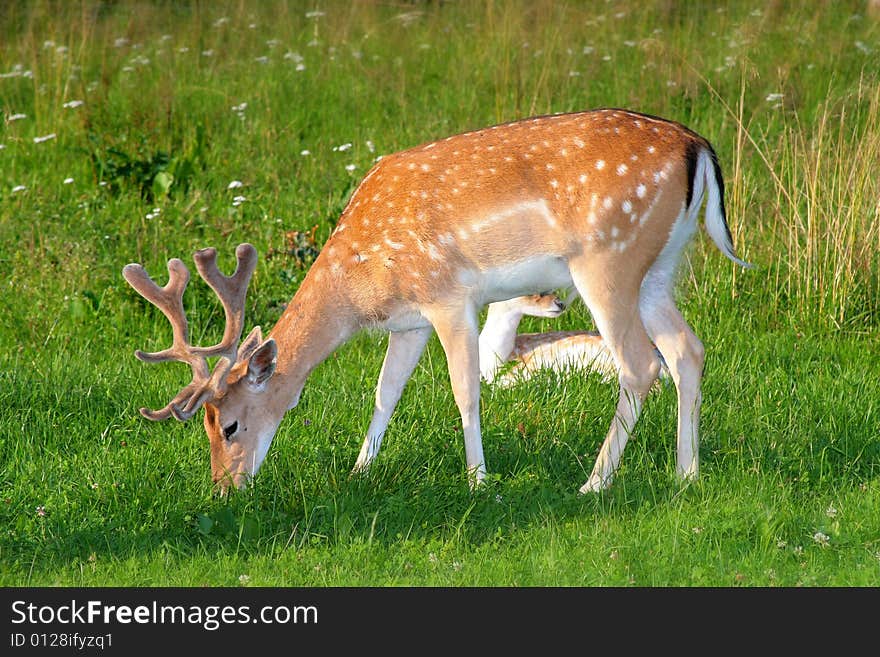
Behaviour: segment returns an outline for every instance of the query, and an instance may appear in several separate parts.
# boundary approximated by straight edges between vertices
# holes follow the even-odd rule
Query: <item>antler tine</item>
[[[247,243],[242,243],[236,248],[237,267],[234,273],[228,277],[219,272],[216,262],[217,251],[213,248],[202,249],[193,255],[199,274],[216,293],[224,309],[226,324],[221,342],[211,347],[194,348],[193,352],[203,356],[226,355],[234,365],[236,352],[244,324],[244,312],[247,289],[256,266],[257,256],[255,247]]]
[[[173,336],[172,346],[162,351],[149,353],[138,350],[134,353],[141,360],[147,362],[162,362],[172,360],[177,360],[189,363],[197,373],[207,378],[208,373],[202,358],[191,353],[188,341],[188,325],[182,301],[184,292],[190,278],[190,272],[181,260],[175,258],[168,260],[169,282],[163,287],[158,286],[148,274],[142,265],[134,263],[127,265],[123,268],[123,276],[130,285],[145,298],[161,310],[171,324]]]

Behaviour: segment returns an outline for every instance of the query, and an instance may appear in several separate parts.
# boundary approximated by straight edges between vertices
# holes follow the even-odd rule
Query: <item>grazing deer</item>
[[[558,317],[568,305],[553,293],[518,297],[490,304],[486,319],[479,337],[479,351],[481,375],[488,383],[505,387],[523,382],[542,369],[565,373],[579,370],[598,372],[607,383],[619,373],[610,350],[597,331],[559,331],[517,334],[517,330],[523,316]],[[655,347],[655,354],[661,363],[660,378],[668,378],[668,371],[660,353]],[[509,363],[513,364],[505,373],[499,371]]]
[[[238,270],[229,278],[219,273],[213,248],[195,253],[197,270],[222,300],[227,322],[222,342],[209,348],[190,346],[181,298],[189,275],[181,260],[169,260],[169,284],[160,288],[139,264],[126,265],[123,274],[128,282],[167,316],[173,327],[173,346],[155,354],[135,353],[145,361],[179,360],[191,364],[194,379],[160,411],[140,410],[147,418],[188,420],[204,405],[204,424],[210,440],[213,478],[221,487],[242,486],[259,469],[284,414],[297,405],[307,377],[314,368],[363,327],[379,327],[391,332],[379,377],[374,412],[354,470],[364,470],[376,456],[392,413],[433,330],[446,353],[453,394],[462,419],[466,464],[471,486],[483,480],[486,473],[479,414],[478,311],[488,303],[574,285],[590,311],[619,371],[619,401],[593,470],[580,492],[597,491],[609,486],[646,397],[662,366],[653,345],[662,353],[678,392],[677,475],[687,479],[698,475],[698,432],[704,347],[678,311],[673,298],[673,277],[682,251],[693,235],[705,195],[707,232],[724,255],[741,266],[749,266],[735,256],[724,210],[722,177],[714,151],[705,139],[678,123],[617,108],[531,118],[452,136],[380,158],[354,191],[333,232],[286,309],[266,338],[256,327],[239,347],[246,288],[257,258],[250,244],[237,247]],[[219,356],[212,372],[205,358]]]

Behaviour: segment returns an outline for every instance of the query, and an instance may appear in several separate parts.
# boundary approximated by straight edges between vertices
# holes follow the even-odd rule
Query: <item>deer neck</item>
[[[296,406],[308,375],[339,347],[352,337],[359,327],[353,316],[350,305],[337,278],[331,274],[319,259],[312,267],[295,295],[276,324],[269,333],[268,337],[274,339],[278,348],[276,370],[273,379],[279,391],[277,398],[285,411]]]

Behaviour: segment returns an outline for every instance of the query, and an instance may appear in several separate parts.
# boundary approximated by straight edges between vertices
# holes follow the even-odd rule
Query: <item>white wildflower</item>
[[[836,508],[832,505],[829,505],[825,512],[828,517],[832,518],[836,516],[838,512]]]
[[[63,184],[66,185],[72,184],[74,181],[74,179],[72,177],[68,177],[63,180]]]
[[[821,546],[825,547],[829,545],[830,537],[820,531],[817,531],[813,536],[813,540]]]
[[[56,138],[56,133],[52,133],[42,136],[34,137],[33,140],[34,143],[41,143],[47,141],[52,140]]]
[[[342,152],[347,150],[351,148],[352,147],[352,143],[346,143],[338,146],[334,146],[332,150]]]
[[[372,154],[375,150],[375,146],[374,144],[371,140],[367,140],[366,143],[368,149]]]
[[[233,189],[243,187],[243,183],[241,181],[237,180],[233,180],[228,184],[227,189]]]
[[[10,115],[7,119],[7,123],[11,122],[24,119],[27,118],[27,114],[17,113],[12,115]]]
[[[783,93],[769,93],[765,99],[768,102],[774,102],[779,101],[783,99],[784,95]]]
[[[126,37],[120,37],[116,39],[115,38],[114,45],[116,48],[120,48],[125,46],[128,45],[129,41]]]
[[[12,188],[12,193],[15,193],[24,191],[28,188],[27,187],[23,185],[17,185]]]
[[[345,169],[350,172],[352,172],[356,169],[356,165],[354,164],[349,164],[345,166]]]
[[[301,157],[302,156],[307,156],[311,154],[311,152],[307,149],[305,149],[300,152]]]
[[[295,68],[296,71],[302,71],[306,70],[306,66],[302,63],[298,63]]]
[[[82,106],[85,102],[81,100],[72,100],[64,103],[63,106],[64,108],[73,109]]]

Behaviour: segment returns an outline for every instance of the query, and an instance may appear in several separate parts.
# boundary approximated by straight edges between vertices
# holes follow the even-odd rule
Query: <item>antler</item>
[[[158,352],[148,353],[138,350],[134,353],[141,361],[154,363],[173,360],[188,363],[193,370],[193,380],[185,387],[163,408],[158,410],[140,409],[141,414],[152,420],[163,420],[172,415],[180,421],[191,419],[205,402],[218,396],[225,388],[227,375],[235,363],[238,344],[243,329],[244,309],[247,288],[256,265],[256,248],[244,242],[236,248],[237,267],[232,276],[227,277],[220,272],[216,263],[217,252],[213,247],[197,251],[193,256],[200,275],[218,296],[224,309],[226,322],[222,341],[210,347],[198,347],[190,344],[188,338],[188,325],[182,301],[184,292],[190,278],[190,273],[182,261],[176,258],[168,260],[169,282],[163,287],[158,286],[150,277],[142,265],[133,263],[123,267],[123,277],[135,290],[161,310],[172,325],[173,339],[171,347]],[[212,373],[207,358],[212,356],[220,356]]]

